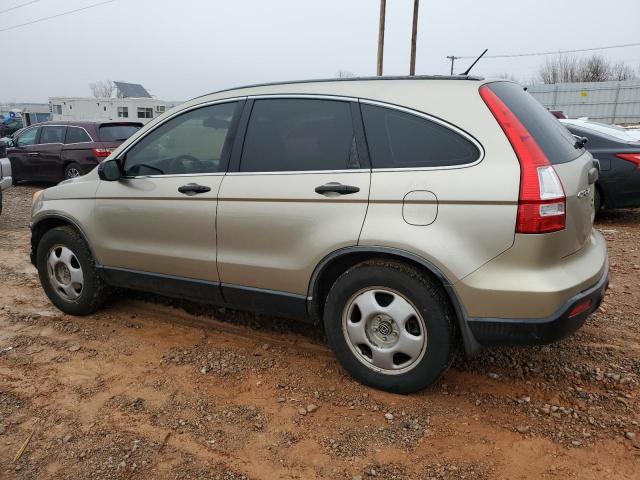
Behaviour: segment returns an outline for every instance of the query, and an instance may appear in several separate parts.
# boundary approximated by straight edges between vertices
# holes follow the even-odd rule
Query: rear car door
[[[37,152],[37,160],[39,165],[39,169],[42,179],[58,182],[64,178],[64,169],[61,154],[67,127],[63,125],[45,125],[40,128],[40,135],[38,144],[34,146],[34,151]]]
[[[37,180],[42,178],[38,166],[37,158],[38,154],[35,148],[39,131],[39,127],[31,127],[20,132],[14,139],[14,146],[8,150],[7,154],[11,163],[14,180]]]
[[[331,98],[263,98],[248,101],[241,122],[241,129],[246,131],[244,139],[237,137],[229,173],[224,178],[219,196],[218,219],[218,265],[224,298],[229,303],[277,313],[298,315],[305,306],[308,286],[313,270],[323,257],[339,248],[356,245],[366,215],[370,178],[370,171],[359,114],[355,103]],[[273,303],[274,299],[285,300],[294,311],[284,311],[281,302]]]
[[[194,280],[216,288],[209,290],[216,294],[218,275],[216,267],[216,208],[218,191],[227,165],[228,153],[236,116],[242,102],[233,101],[196,107],[177,113],[139,139],[119,157],[123,171],[123,179],[115,182],[101,181],[97,190],[92,242],[96,255],[108,274],[119,276],[114,282],[135,287],[135,282],[153,282],[158,287],[166,286],[173,280],[182,285]],[[190,296],[190,290],[186,289],[184,296]]]

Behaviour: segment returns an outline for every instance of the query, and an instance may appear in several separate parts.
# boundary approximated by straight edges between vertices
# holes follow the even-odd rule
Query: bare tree
[[[356,77],[356,74],[353,72],[345,70],[339,69],[336,74],[337,78],[352,78]]]
[[[109,80],[103,80],[92,83],[90,83],[89,86],[93,96],[96,98],[110,98],[113,92],[115,87],[113,83]]]
[[[637,78],[635,72],[623,62],[612,64],[600,55],[593,55],[582,59],[560,55],[557,57],[551,58],[547,58],[544,63],[538,70],[538,80],[548,84],[574,82],[596,82],[616,80],[625,80]]]

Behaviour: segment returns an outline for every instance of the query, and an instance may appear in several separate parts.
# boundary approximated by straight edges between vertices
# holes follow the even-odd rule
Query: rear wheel
[[[82,175],[80,165],[76,163],[70,163],[65,169],[65,174],[64,172],[65,179],[68,179],[78,177]]]
[[[36,262],[40,280],[44,290],[51,301],[63,312],[73,315],[86,315],[92,313],[101,307],[108,297],[109,289],[100,278],[93,258],[87,245],[81,236],[69,226],[53,228],[44,234],[38,245]]]
[[[352,267],[338,278],[329,292],[325,306],[324,323],[328,341],[343,367],[360,382],[379,389],[399,393],[410,393],[424,388],[432,384],[441,376],[451,363],[455,349],[453,313],[442,289],[434,280],[415,269],[401,263],[386,261],[370,261]]]
[[[594,199],[594,209],[596,214],[598,214],[602,208],[602,200],[601,195],[599,190],[596,186],[595,188]]]

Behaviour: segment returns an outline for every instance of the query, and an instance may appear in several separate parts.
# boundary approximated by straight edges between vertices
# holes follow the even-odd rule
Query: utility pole
[[[419,0],[414,0],[413,19],[411,42],[410,72],[409,73],[410,77],[415,75],[416,51],[417,33],[418,11],[419,7]]]
[[[385,22],[386,0],[380,0],[380,9],[379,28],[378,41],[377,64],[377,76],[382,76],[383,72],[383,58],[384,44]]]
[[[450,74],[453,75],[454,67],[454,61],[461,58],[461,57],[452,56],[448,56],[445,58],[450,59],[451,63]]]

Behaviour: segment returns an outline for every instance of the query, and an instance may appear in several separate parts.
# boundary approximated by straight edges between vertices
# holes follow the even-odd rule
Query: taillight
[[[93,151],[94,156],[98,158],[105,158],[109,156],[114,149],[106,148],[94,148]]]
[[[616,154],[616,157],[634,163],[639,169],[640,167],[640,153],[619,153],[621,154]]]
[[[479,88],[479,93],[505,133],[515,152],[521,166],[521,176],[516,227],[516,233],[533,234],[545,233],[563,230],[566,224],[566,198],[562,184],[555,170],[536,141],[523,124],[507,106],[486,84]]]

